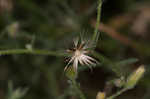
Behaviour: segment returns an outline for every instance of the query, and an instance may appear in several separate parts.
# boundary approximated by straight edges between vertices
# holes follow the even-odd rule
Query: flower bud
[[[98,92],[97,97],[96,95],[96,99],[105,99],[106,94],[104,93],[106,92]]]
[[[132,89],[134,87],[144,74],[145,70],[144,66],[142,64],[140,67],[129,76],[125,85],[125,88]]]
[[[125,80],[124,76],[123,76],[119,78],[114,80],[114,82],[115,86],[120,88],[121,87],[125,84]]]
[[[77,73],[74,69],[73,66],[69,66],[65,71],[66,76],[71,80],[76,79],[77,75]]]

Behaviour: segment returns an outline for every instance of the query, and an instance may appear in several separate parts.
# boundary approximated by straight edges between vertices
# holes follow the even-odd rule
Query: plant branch
[[[27,49],[11,49],[9,50],[2,50],[0,51],[0,55],[6,55],[19,54],[28,54],[41,55],[45,55],[58,56],[67,56],[63,53],[59,53],[56,51],[51,51],[45,50],[35,49],[31,50]]]
[[[105,99],[113,99],[118,96],[122,94],[124,92],[128,90],[127,88],[123,88],[123,89],[119,91],[115,94]]]
[[[102,0],[99,0],[98,2],[97,15],[96,27],[95,28],[92,40],[96,42],[97,42],[99,35],[98,30],[100,22],[101,16],[101,10],[102,4]]]
[[[79,94],[80,98],[81,99],[86,99],[84,95],[80,89],[77,82],[74,80],[76,79],[70,81],[72,81],[72,84],[78,94]]]

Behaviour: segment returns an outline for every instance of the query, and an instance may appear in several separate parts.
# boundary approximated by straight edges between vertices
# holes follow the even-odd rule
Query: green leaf
[[[136,58],[130,58],[119,62],[117,62],[117,65],[129,65],[137,62],[139,60]]]

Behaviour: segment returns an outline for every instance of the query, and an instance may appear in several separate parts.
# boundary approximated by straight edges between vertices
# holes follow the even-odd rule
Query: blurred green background
[[[119,72],[124,76],[128,75],[132,71],[136,69],[139,65],[144,64],[146,68],[146,72],[144,76],[134,89],[128,91],[117,98],[118,99],[150,99],[150,70],[150,33],[150,0],[103,0],[102,12],[101,17],[101,22],[99,30],[100,32],[100,37],[96,49],[97,52],[106,57],[99,60],[100,64],[91,71],[87,68],[79,72],[78,81],[82,90],[85,94],[88,99],[95,99],[97,92],[105,90],[111,90],[110,94],[114,93],[118,88],[107,85],[107,82],[117,77],[116,73],[111,70],[111,63],[117,64],[121,61],[128,59],[132,61],[133,58],[138,59],[139,60],[131,64],[125,64],[118,67],[120,71]],[[94,26],[96,18],[97,0],[0,0],[0,51],[15,49],[40,49],[54,51],[61,51],[58,53],[63,53],[63,51],[70,47],[73,38],[80,35],[83,32],[91,37],[94,30]],[[72,91],[68,89],[69,84],[67,83],[67,79],[64,74],[64,68],[67,64],[64,57],[53,56],[49,55],[40,55],[24,54],[18,55],[12,54],[14,55],[0,55],[0,99],[6,98],[8,86],[8,82],[10,79],[13,83],[15,89],[19,87],[24,88],[28,87],[29,89],[24,98],[25,99],[79,99],[79,97]],[[110,63],[104,60],[110,60],[112,62]]]

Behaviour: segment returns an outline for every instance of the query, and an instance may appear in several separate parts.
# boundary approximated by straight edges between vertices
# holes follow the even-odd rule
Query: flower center
[[[81,51],[77,50],[75,52],[75,56],[78,57],[82,54]]]

